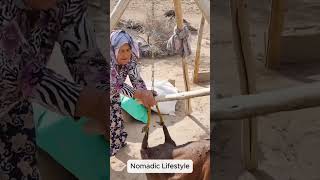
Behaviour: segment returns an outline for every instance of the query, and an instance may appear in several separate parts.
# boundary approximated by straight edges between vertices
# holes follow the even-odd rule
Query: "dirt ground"
[[[320,148],[320,126],[318,116],[320,108],[310,108],[297,111],[277,113],[259,117],[258,126],[258,146],[259,171],[255,173],[251,174],[245,171],[241,163],[241,126],[240,121],[218,123],[215,128],[214,135],[214,142],[216,149],[214,165],[214,175],[213,179],[226,180],[240,179],[249,180],[253,179],[272,180],[280,179],[283,180],[289,180],[320,179],[320,159],[318,155]],[[266,31],[268,21],[268,6],[271,1],[265,0],[259,1],[249,0],[250,14],[250,36],[256,62],[256,76],[257,88],[259,92],[300,85],[307,83],[318,81],[320,76],[320,67],[319,60],[320,54],[309,54],[305,53],[298,59],[285,58],[290,56],[283,56],[280,67],[275,70],[266,70],[264,67],[265,49],[264,34]],[[213,40],[213,45],[214,51],[213,58],[214,76],[216,92],[226,97],[239,94],[239,84],[236,63],[236,57],[233,49],[231,21],[228,1],[215,1],[213,15],[210,16],[214,19]],[[319,2],[315,0],[287,0],[284,32],[283,34],[299,35],[318,34],[320,29]],[[314,48],[313,43],[306,42],[302,45],[299,41],[295,41],[294,44],[288,44],[283,51],[299,54],[310,49]],[[298,53],[293,51],[294,46],[299,46]]]
[[[184,105],[184,101],[178,101],[176,108],[176,116],[165,115],[164,117],[166,124],[173,139],[178,144],[182,144],[193,140],[197,140],[209,136],[210,122],[210,100],[209,96],[196,98],[191,100],[193,111],[192,116],[185,116]],[[130,159],[140,159],[140,151],[141,143],[144,134],[140,132],[144,124],[134,120],[130,119],[125,122],[125,128],[128,133],[128,146],[122,149],[116,156],[111,158],[111,179],[119,180],[127,179],[134,180],[132,179],[142,180],[147,178],[144,174],[128,174],[126,168],[126,162]],[[171,79],[175,80],[176,87],[181,91],[184,91],[183,75],[181,63],[181,58],[177,56],[158,59],[155,59],[155,80],[166,80]],[[152,2],[150,1],[144,1],[132,0],[123,15],[122,19],[126,20],[130,19],[139,22],[145,22],[147,11],[151,12],[151,8],[146,8],[146,2]],[[209,26],[206,22],[204,29],[201,51],[201,71],[209,71],[210,59],[210,31]],[[200,23],[201,15],[195,3],[191,0],[182,1],[183,14],[186,20],[190,22],[192,26],[198,28]],[[152,146],[157,145],[164,142],[164,139],[162,129],[158,125],[150,129],[149,145]],[[172,1],[164,0],[154,0],[156,5],[155,16],[162,16],[166,10],[174,9]],[[141,62],[141,72],[143,79],[147,82],[151,82],[151,69],[152,59],[143,58]],[[189,71],[189,77],[191,78],[193,74],[194,61],[195,51],[197,39],[197,35],[192,35],[192,40],[191,44],[193,53],[189,59],[188,57]],[[209,82],[199,85],[193,84],[191,85],[192,89],[197,89],[210,86]],[[110,8],[111,12],[116,2],[117,1],[112,0]],[[158,117],[154,113],[152,118],[157,119]]]

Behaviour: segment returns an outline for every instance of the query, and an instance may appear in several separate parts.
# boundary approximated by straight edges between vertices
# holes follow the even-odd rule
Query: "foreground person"
[[[86,16],[87,2],[83,0],[48,0],[0,0],[0,7],[1,11],[0,20],[1,35],[0,40],[0,50],[1,54],[0,65],[0,180],[14,179],[21,180],[41,180],[36,157],[37,147],[35,141],[35,130],[31,103],[36,102],[51,110],[67,116],[76,117],[87,116],[90,120],[86,127],[87,132],[103,134],[109,139],[109,122],[109,108],[106,108],[109,96],[109,64],[99,51],[95,41],[93,28]],[[59,43],[66,63],[72,75],[74,82],[70,82],[50,69],[46,68],[46,64],[53,50],[55,42]]]

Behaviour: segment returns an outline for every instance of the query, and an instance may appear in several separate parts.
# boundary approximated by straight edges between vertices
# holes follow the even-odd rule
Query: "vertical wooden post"
[[[119,1],[111,13],[110,18],[110,31],[112,31],[113,30],[120,19],[128,5],[130,1],[131,0],[119,0]]]
[[[249,21],[247,11],[248,6],[247,4],[247,0],[230,0],[230,4],[232,19],[232,23],[234,46],[235,50],[238,60],[238,69],[239,73],[240,85],[241,94],[250,94],[255,93],[255,67],[251,45],[249,37]],[[257,120],[253,118],[243,120],[242,126],[242,150],[244,165],[246,169],[251,170],[257,169],[258,165],[257,156]]]
[[[195,58],[195,64],[193,78],[193,82],[196,83],[197,83],[198,79],[199,68],[200,62],[200,54],[201,46],[203,31],[205,20],[204,16],[202,16],[201,19],[201,21],[199,30],[198,35],[197,46]]]
[[[176,18],[177,28],[181,30],[183,29],[183,19],[182,12],[181,1],[179,0],[173,0],[175,11]],[[189,79],[188,68],[187,63],[184,57],[182,57],[182,64],[184,79],[185,86],[185,90],[188,91],[190,90],[190,84]],[[192,112],[190,100],[189,98],[187,101],[186,99],[186,113],[189,114]]]
[[[284,19],[284,0],[272,0],[271,10],[271,14],[269,20],[268,35],[267,48],[266,59],[265,64],[266,68],[273,68],[277,67],[280,63],[280,52],[281,35],[283,27]]]

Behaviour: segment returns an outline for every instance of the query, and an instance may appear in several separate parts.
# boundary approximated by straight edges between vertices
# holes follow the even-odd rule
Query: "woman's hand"
[[[106,139],[109,140],[109,125],[110,119],[109,96],[108,92],[107,92],[100,90],[99,90],[94,87],[83,87],[85,88],[81,91],[80,96],[77,103],[76,109],[75,116],[80,117],[84,117],[88,118],[88,122],[84,125],[84,130],[89,133],[101,134],[105,135]]]
[[[157,95],[155,91],[147,90],[136,90],[135,95],[134,93],[134,98],[137,98],[141,103],[142,104],[146,107],[148,108],[153,106],[156,105],[156,101],[154,97],[154,95]]]

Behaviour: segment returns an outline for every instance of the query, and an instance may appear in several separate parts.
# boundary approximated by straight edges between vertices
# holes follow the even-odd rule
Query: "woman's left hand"
[[[148,108],[153,106],[156,105],[156,101],[154,97],[155,94],[156,96],[156,92],[155,91],[147,90],[138,90],[136,93],[136,98],[140,100],[143,105]]]

